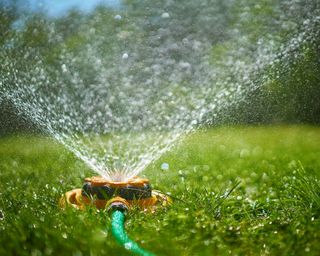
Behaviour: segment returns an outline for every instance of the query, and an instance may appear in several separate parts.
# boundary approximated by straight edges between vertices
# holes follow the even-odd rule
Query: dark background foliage
[[[268,82],[254,90],[249,91],[241,100],[233,103],[217,118],[212,123],[213,125],[230,124],[262,124],[301,123],[320,124],[320,35],[317,31],[312,36],[312,41],[307,41],[298,49],[300,57],[285,61],[287,65],[275,64],[267,69]],[[21,73],[29,71],[40,55],[46,65],[51,67],[48,73],[55,77],[54,69],[58,66],[57,58],[65,46],[70,52],[77,53],[82,46],[91,41],[86,35],[81,26],[92,26],[102,33],[114,30],[113,19],[107,17],[113,17],[112,10],[101,6],[97,8],[93,13],[85,15],[73,10],[67,15],[52,19],[46,19],[44,14],[38,13],[32,15],[20,12],[15,4],[7,5],[0,2],[0,33],[1,59],[5,59]],[[204,8],[192,1],[186,1],[183,8],[174,5],[167,7],[178,16],[184,18],[184,26],[179,31],[183,34],[194,33],[191,31],[202,31],[212,43],[212,54],[215,59],[224,59],[229,49],[233,50],[228,39],[228,34],[224,33],[223,27],[228,26],[248,35],[248,40],[254,45],[262,35],[273,33],[281,37],[284,42],[290,31],[285,29],[280,29],[274,18],[277,14],[277,8],[288,8],[285,3],[281,4],[264,1],[260,1],[260,6],[258,10],[254,1],[239,1],[233,6],[228,6],[228,2],[222,1],[216,1],[214,9]],[[36,125],[31,123],[5,96],[3,92],[10,86],[10,77],[5,75],[9,72],[8,65],[0,64],[1,83],[0,88],[0,135],[22,132],[38,132]],[[133,17],[141,16],[141,6],[148,6],[144,10],[148,15],[157,14],[165,6],[163,1],[151,4],[143,1],[126,1],[127,6],[126,15]],[[304,6],[301,0],[302,9],[291,11],[286,22],[292,22],[298,13],[301,17],[306,18],[319,10],[318,1],[309,1]],[[111,33],[98,48],[106,56],[111,56],[120,43]],[[145,30],[156,30],[158,25],[150,19],[148,24],[132,24],[123,22],[122,26],[134,31],[136,26],[141,26]],[[85,82],[89,82],[95,79],[89,68],[80,62],[78,67],[82,74]],[[219,26],[212,26],[204,18],[214,16],[220,21]],[[13,27],[21,17],[27,17],[22,29],[17,29]],[[145,37],[143,30],[138,30],[133,40]],[[55,33],[53,37],[49,23],[55,21]],[[201,19],[193,19],[195,13],[200,14]],[[27,49],[31,56],[21,56]],[[320,27],[318,23],[313,30],[320,31]],[[249,19],[242,19],[245,12]],[[171,44],[163,40],[162,44]],[[178,26],[173,23],[167,26]],[[173,36],[183,36],[177,34]]]

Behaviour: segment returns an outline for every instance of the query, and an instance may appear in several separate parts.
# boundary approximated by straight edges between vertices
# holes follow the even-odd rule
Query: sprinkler
[[[143,249],[136,243],[130,239],[125,231],[124,226],[126,212],[133,206],[137,206],[142,209],[150,209],[154,210],[156,207],[168,205],[172,203],[171,198],[159,191],[152,190],[149,180],[139,177],[135,177],[125,182],[111,181],[105,179],[99,176],[93,176],[93,177],[85,179],[82,189],[74,189],[66,193],[60,200],[59,205],[64,208],[69,205],[82,210],[89,206],[93,206],[99,209],[107,209],[111,214],[111,227],[112,233],[118,243],[137,255],[149,256],[153,254]]]

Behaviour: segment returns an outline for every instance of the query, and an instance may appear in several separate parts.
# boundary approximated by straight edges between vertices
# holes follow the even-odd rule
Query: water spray
[[[155,210],[157,207],[166,206],[172,203],[171,198],[159,191],[153,190],[148,179],[137,177],[132,178],[127,181],[110,181],[98,176],[93,176],[93,177],[85,179],[82,189],[77,188],[67,192],[65,194],[60,200],[60,206],[64,208],[69,205],[82,210],[89,206],[93,206],[99,209],[107,209],[111,216],[111,230],[116,241],[126,249],[137,255],[149,256],[153,254],[143,249],[135,242],[131,240],[125,231],[124,226],[125,218],[126,214],[132,207],[136,206],[142,209],[148,209]]]

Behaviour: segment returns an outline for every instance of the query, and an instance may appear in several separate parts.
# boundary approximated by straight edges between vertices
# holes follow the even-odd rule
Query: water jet
[[[144,2],[136,5],[135,1],[124,1],[122,8],[115,10],[99,8],[92,15],[70,16],[62,22],[44,18],[39,21],[37,17],[28,21],[28,31],[8,33],[1,46],[1,63],[0,102],[3,94],[14,107],[43,132],[54,138],[100,176],[86,178],[82,187],[67,192],[60,202],[61,207],[71,206],[83,210],[88,207],[108,210],[112,217],[112,232],[118,241],[128,249],[144,256],[138,245],[130,240],[124,230],[125,213],[132,208],[152,209],[170,204],[172,200],[164,194],[152,189],[149,180],[136,177],[175,145],[178,140],[201,126],[223,123],[230,110],[231,119],[239,117],[231,109],[246,102],[249,94],[265,87],[268,96],[270,91],[276,91],[278,83],[274,82],[270,74],[271,67],[275,66],[275,77],[303,55],[307,44],[316,45],[314,30],[318,32],[319,16],[308,3],[303,9],[300,4],[287,1],[281,4],[247,5],[241,1],[217,1],[213,4],[201,5],[189,0],[182,5],[173,1],[166,1],[166,5]],[[164,162],[160,168],[167,172],[170,166]],[[208,177],[204,176],[202,181],[207,181]],[[299,15],[294,10],[300,10]]]

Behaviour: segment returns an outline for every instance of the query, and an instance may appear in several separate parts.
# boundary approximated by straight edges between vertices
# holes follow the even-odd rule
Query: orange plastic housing
[[[84,182],[89,182],[96,186],[102,186],[107,185],[111,187],[118,188],[125,187],[129,185],[132,185],[138,187],[142,187],[146,184],[149,184],[149,180],[144,178],[136,177],[132,178],[127,181],[123,182],[113,181],[109,181],[100,176],[92,176],[94,177],[86,178],[85,178]]]
[[[135,206],[145,209],[146,208],[154,207],[158,205],[165,206],[172,203],[171,198],[164,194],[159,191],[152,190],[150,197],[141,199],[127,200],[118,196],[116,196],[110,199],[99,199],[95,197],[89,197],[83,194],[83,189],[73,189],[73,190],[66,192],[64,196],[60,198],[59,204],[63,209],[68,205],[72,206],[78,209],[84,209],[88,206],[94,206],[98,209],[103,209],[116,200],[123,203],[128,206],[128,208]],[[91,185],[96,187],[105,186],[111,187],[116,189],[125,187],[130,186],[138,187],[142,187],[149,183],[150,180],[136,177],[126,182],[115,182],[106,180],[102,177],[98,176],[93,176],[93,177],[85,179],[85,182],[90,182]]]

